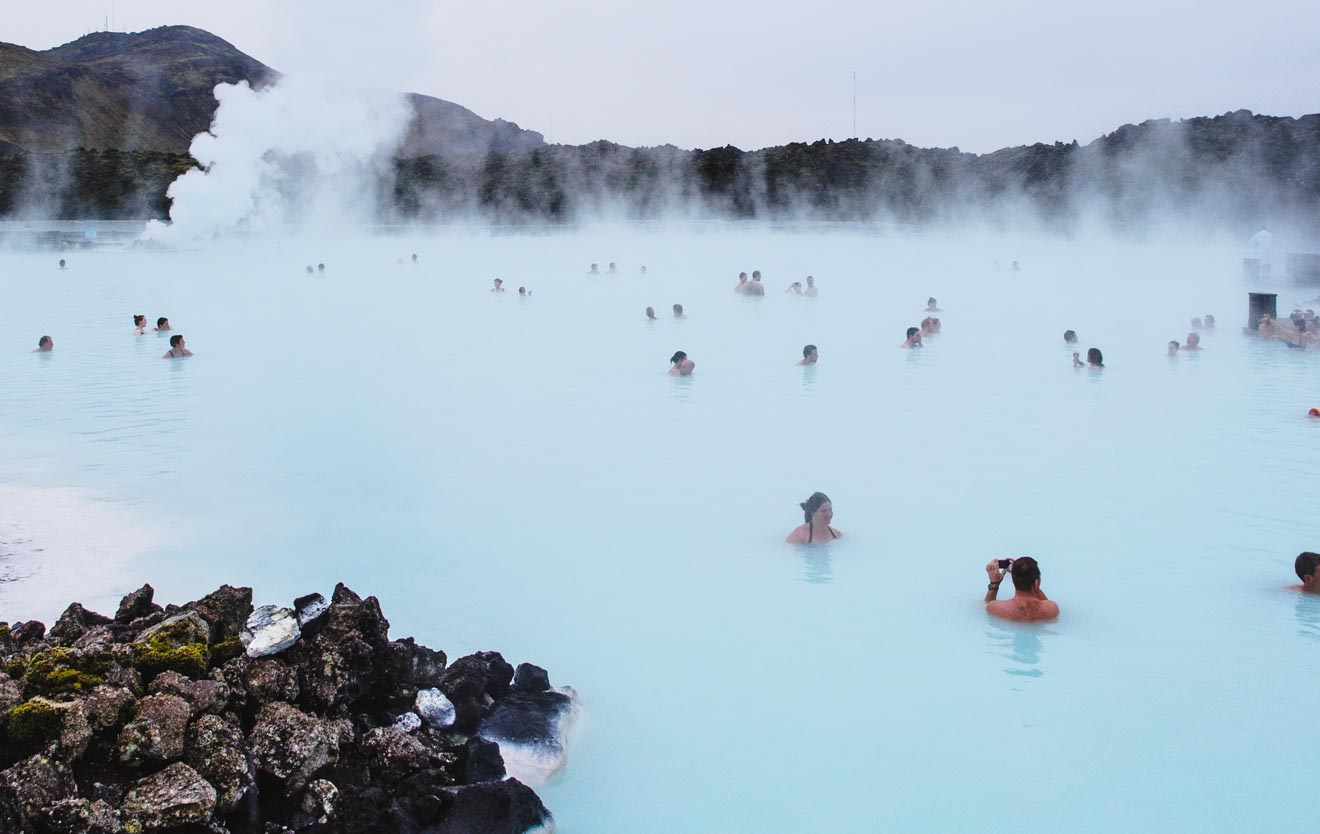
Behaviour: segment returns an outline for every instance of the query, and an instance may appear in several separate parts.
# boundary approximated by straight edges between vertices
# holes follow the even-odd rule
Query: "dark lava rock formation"
[[[226,586],[186,606],[157,606],[149,584],[125,597],[113,619],[72,604],[49,630],[37,621],[0,625],[0,830],[30,834],[362,832],[515,833],[552,827],[552,817],[531,788],[507,775],[498,738],[549,751],[562,750],[564,715],[577,704],[570,689],[551,690],[545,671],[525,663],[516,670],[497,653],[484,651],[447,664],[444,653],[388,636],[389,626],[375,597],[362,598],[340,584],[328,602],[318,594],[299,598],[293,607],[253,609],[251,589]]]

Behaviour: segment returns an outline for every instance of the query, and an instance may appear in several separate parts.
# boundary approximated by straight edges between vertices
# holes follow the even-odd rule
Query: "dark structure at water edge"
[[[570,688],[551,689],[546,671],[526,663],[515,669],[495,652],[480,652],[448,663],[445,654],[416,644],[411,638],[392,640],[378,603],[338,585],[329,601],[315,593],[288,607],[252,607],[252,589],[226,586],[186,606],[158,606],[149,585],[125,597],[113,619],[72,604],[49,630],[36,621],[0,625],[0,832],[43,834],[162,832],[431,832],[525,832],[553,826],[551,816],[531,788],[507,774],[503,752],[529,750],[550,762],[563,755],[564,734],[577,702]]]

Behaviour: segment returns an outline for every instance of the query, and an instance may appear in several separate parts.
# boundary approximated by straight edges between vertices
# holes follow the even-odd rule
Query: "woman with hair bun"
[[[810,544],[827,542],[838,538],[843,534],[830,526],[832,518],[832,504],[828,496],[821,492],[816,492],[800,505],[804,513],[805,523],[794,529],[785,540],[789,543]]]

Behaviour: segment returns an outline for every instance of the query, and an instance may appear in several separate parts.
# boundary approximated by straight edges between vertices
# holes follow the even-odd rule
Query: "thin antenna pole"
[[[856,116],[856,72],[855,69],[852,73],[852,134],[853,138],[857,138]]]

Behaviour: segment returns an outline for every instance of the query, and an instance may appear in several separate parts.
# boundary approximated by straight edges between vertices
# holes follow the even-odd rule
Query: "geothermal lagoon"
[[[1228,241],[1071,239],[816,227],[780,230],[711,224],[506,235],[481,230],[236,239],[158,251],[131,248],[0,254],[6,315],[0,357],[0,607],[8,619],[54,619],[70,599],[102,611],[147,580],[164,599],[192,599],[225,582],[254,584],[257,605],[345,584],[380,598],[393,633],[458,654],[495,647],[514,663],[532,659],[582,696],[566,768],[538,791],[565,832],[968,830],[1304,830],[1320,732],[1305,716],[1320,647],[1320,601],[1288,592],[1296,552],[1314,548],[1318,354],[1246,338],[1240,249]],[[1060,620],[1036,626],[992,622],[982,607],[988,558],[1035,555]],[[811,550],[782,543],[812,491],[829,492],[843,539]],[[131,334],[134,313],[167,317],[197,356],[164,362],[165,338]],[[1165,344],[1209,312],[1220,321],[1198,355],[1165,356]],[[918,352],[896,348],[934,295],[944,328]],[[1063,330],[1104,351],[1106,370],[1073,369]],[[1007,789],[1027,786],[1038,802],[1028,824],[1015,817]],[[738,272],[763,271],[765,298],[734,295]],[[691,378],[667,377],[668,358],[681,349],[697,362]],[[1310,292],[1280,287],[1279,311],[1313,304]],[[782,294],[810,273],[822,291],[816,299]],[[819,365],[795,367],[805,343],[819,345]],[[590,264],[614,261],[619,275],[586,275]],[[55,338],[53,353],[28,354],[43,333]]]

